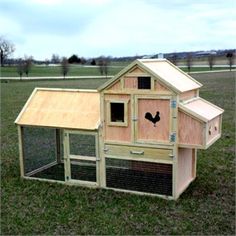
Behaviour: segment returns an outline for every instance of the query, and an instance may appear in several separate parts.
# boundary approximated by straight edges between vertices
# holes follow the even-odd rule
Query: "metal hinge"
[[[177,106],[177,101],[176,100],[172,100],[171,103],[171,108],[176,108]]]
[[[136,117],[132,117],[132,121],[138,121],[138,118]]]
[[[176,140],[176,133],[172,133],[170,136],[170,142],[175,142]]]

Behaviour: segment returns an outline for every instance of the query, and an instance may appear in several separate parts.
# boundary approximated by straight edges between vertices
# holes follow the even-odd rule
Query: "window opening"
[[[116,103],[112,102],[111,104],[110,102],[111,118],[111,122],[124,122],[124,103]]]
[[[138,77],[138,89],[151,89],[151,77]]]

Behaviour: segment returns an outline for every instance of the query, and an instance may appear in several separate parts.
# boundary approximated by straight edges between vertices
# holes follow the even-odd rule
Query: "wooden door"
[[[148,97],[136,97],[136,112],[135,119],[136,117],[135,132],[135,138],[137,142],[156,143],[169,142],[171,114],[170,113],[170,98],[164,97],[160,98]]]

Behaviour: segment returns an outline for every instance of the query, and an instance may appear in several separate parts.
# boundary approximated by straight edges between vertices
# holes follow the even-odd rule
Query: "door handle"
[[[144,155],[144,151],[135,151],[131,150],[130,153],[131,154],[140,155]]]

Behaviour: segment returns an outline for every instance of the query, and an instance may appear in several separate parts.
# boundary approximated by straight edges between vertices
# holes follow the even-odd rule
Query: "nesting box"
[[[180,195],[196,177],[197,149],[206,149],[221,137],[222,109],[199,97],[199,90],[202,85],[198,82],[165,59],[144,59],[135,61],[102,86],[97,91],[87,90],[48,89],[36,88],[15,122],[18,126],[20,149],[21,175],[25,178],[30,178],[105,188],[142,194],[156,195],[170,199],[177,199]]]

